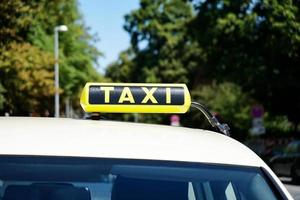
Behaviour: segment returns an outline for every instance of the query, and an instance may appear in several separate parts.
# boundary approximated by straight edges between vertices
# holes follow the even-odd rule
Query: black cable
[[[222,125],[215,116],[202,104],[196,102],[192,102],[191,105],[191,107],[193,107],[197,109],[202,112],[212,126],[218,128],[219,131],[225,135],[230,136],[230,132],[229,131],[230,129],[228,125],[223,123]]]

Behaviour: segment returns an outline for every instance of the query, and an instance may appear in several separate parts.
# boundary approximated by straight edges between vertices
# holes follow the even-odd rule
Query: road
[[[286,187],[290,193],[294,198],[296,200],[300,200],[300,187],[298,184],[297,186],[295,185],[285,184]]]
[[[284,184],[287,189],[293,197],[296,200],[300,200],[300,185],[296,185],[291,183],[291,179],[290,178],[282,177],[280,179]]]

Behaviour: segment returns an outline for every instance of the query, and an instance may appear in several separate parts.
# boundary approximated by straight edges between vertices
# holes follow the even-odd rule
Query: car
[[[252,150],[258,155],[261,157],[262,157],[262,156],[266,150],[266,146],[264,141],[261,139],[250,139],[244,142],[244,144]]]
[[[15,200],[19,199],[32,200],[52,199],[67,200],[93,200],[104,199],[123,200],[136,199],[221,200],[242,200],[255,199],[262,200],[285,199],[293,199],[281,182],[268,166],[253,152],[244,145],[228,136],[228,127],[220,123],[203,107],[198,104],[193,105],[203,111],[211,123],[219,128],[220,132],[171,126],[101,120],[92,120],[57,118],[40,118],[6,117],[0,118],[0,192],[2,200]],[[116,105],[120,110],[129,111],[134,104],[126,104],[125,109],[119,104],[112,104],[111,111],[115,111]],[[137,106],[135,110],[150,112],[151,104]],[[172,112],[184,112],[181,106],[190,103],[186,101],[176,107],[172,105]],[[99,107],[94,105],[89,108],[92,112],[111,105],[104,104]],[[152,94],[154,98],[162,98],[167,90],[161,88],[162,93]],[[155,102],[157,112],[161,109],[167,109],[162,103],[158,108]],[[82,102],[83,107],[88,107],[90,101]],[[91,97],[88,91],[83,97]],[[146,85],[149,92],[153,86]],[[176,94],[179,94],[177,89],[181,86],[176,85]],[[134,101],[137,94],[132,94]],[[130,96],[128,91],[124,98]],[[171,95],[172,100],[176,97]],[[134,86],[130,85],[129,90]],[[135,87],[135,91],[140,91]]]
[[[269,164],[275,173],[279,176],[287,176],[291,177],[293,182],[299,183],[300,179],[300,140],[294,140],[289,143],[284,150],[284,153],[275,156],[270,159],[270,164]]]

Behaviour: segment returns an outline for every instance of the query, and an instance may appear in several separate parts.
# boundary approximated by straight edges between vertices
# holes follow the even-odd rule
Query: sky
[[[106,66],[117,59],[120,52],[128,48],[129,47],[130,39],[128,33],[123,29],[124,21],[125,23],[124,16],[131,11],[139,7],[139,0],[79,0],[79,8],[84,18],[85,23],[90,29],[91,27],[90,33],[92,34],[97,33],[99,41],[94,45],[106,56],[99,59],[100,69],[99,69],[102,73]]]

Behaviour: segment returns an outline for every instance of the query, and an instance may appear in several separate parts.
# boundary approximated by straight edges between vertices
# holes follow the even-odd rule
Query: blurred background
[[[300,75],[300,0],[131,0],[127,1],[65,0],[8,0],[0,2],[0,116],[34,116],[51,117],[55,116],[54,101],[55,92],[59,93],[60,99],[59,117],[84,118],[79,102],[80,93],[86,81],[119,82],[174,83],[186,83],[191,91],[193,101],[204,103],[223,122],[228,123],[231,128],[231,135],[249,146],[275,169],[280,156],[293,156],[293,164],[289,163],[289,170],[298,168],[295,162],[300,150],[297,140],[300,139],[300,83],[299,79]],[[178,116],[143,114],[134,115],[130,114],[103,114],[104,118],[148,123],[171,124],[199,128],[210,128],[203,115],[196,110],[192,110],[186,114]],[[55,62],[59,67],[59,91],[54,88],[55,77],[54,68]]]

